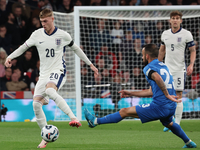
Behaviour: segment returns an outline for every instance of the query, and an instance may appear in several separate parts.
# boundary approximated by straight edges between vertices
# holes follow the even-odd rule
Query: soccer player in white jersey
[[[192,74],[193,70],[194,63],[196,58],[196,53],[195,44],[191,32],[181,27],[182,19],[182,13],[178,11],[174,11],[170,13],[170,20],[171,28],[167,30],[164,31],[161,36],[161,40],[162,42],[159,51],[159,58],[158,56],[159,61],[162,61],[165,56],[165,63],[168,67],[173,77],[174,83],[175,88],[178,99],[182,99],[182,92],[184,89],[185,79],[187,73],[188,76]],[[183,108],[183,104],[182,102],[177,104],[177,106],[175,114],[175,122],[179,124],[181,120],[182,116]],[[186,51],[188,47],[190,51],[190,64],[186,69],[185,58],[185,49]],[[169,130],[168,128],[164,128],[163,131],[165,132]]]
[[[5,64],[6,67],[11,67],[11,60],[19,56],[25,52],[29,47],[36,46],[39,54],[40,62],[40,74],[39,79],[36,85],[33,98],[33,108],[36,118],[37,123],[41,129],[47,124],[45,115],[43,111],[42,106],[48,104],[50,98],[55,101],[56,105],[66,114],[70,117],[71,121],[69,125],[74,127],[74,126],[78,127],[82,125],[73,113],[68,105],[65,101],[57,92],[63,85],[66,80],[66,69],[65,65],[64,54],[66,46],[69,46],[81,59],[87,63],[94,72],[94,76],[97,77],[98,75],[98,70],[90,61],[84,53],[73,41],[70,35],[66,32],[54,26],[54,19],[53,12],[48,9],[44,9],[39,13],[40,20],[43,27],[33,32],[29,39],[22,45],[11,54],[7,58]],[[43,139],[37,148],[45,148],[47,144]]]

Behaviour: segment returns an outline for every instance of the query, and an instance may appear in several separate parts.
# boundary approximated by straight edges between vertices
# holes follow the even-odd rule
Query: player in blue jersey
[[[173,133],[179,137],[185,142],[185,146],[182,148],[195,148],[196,144],[192,141],[188,137],[182,129],[178,124],[172,121],[175,111],[177,103],[181,101],[176,99],[174,86],[173,85],[173,78],[169,71],[169,70],[165,64],[161,62],[157,59],[158,55],[158,47],[154,44],[148,44],[143,48],[142,53],[142,58],[145,65],[146,65],[143,71],[149,84],[150,84],[150,88],[145,90],[139,91],[129,91],[123,90],[118,92],[121,93],[121,97],[128,97],[132,96],[143,97],[153,96],[153,101],[149,104],[144,104],[126,108],[122,108],[119,112],[113,113],[101,118],[97,118],[92,115],[87,109],[84,110],[85,116],[88,122],[90,128],[92,128],[96,126],[101,124],[116,123],[122,120],[127,117],[140,118],[141,122],[144,123],[156,120],[160,120],[160,121],[164,126],[169,128]]]

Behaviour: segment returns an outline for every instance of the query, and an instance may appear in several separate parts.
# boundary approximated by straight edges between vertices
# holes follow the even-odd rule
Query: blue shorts
[[[137,105],[136,107],[136,111],[139,117],[140,118],[142,123],[144,123],[156,120],[160,120],[161,123],[165,126],[172,122],[173,116],[175,112],[175,109],[170,109],[162,107],[161,106],[154,103],[150,103],[150,104]]]

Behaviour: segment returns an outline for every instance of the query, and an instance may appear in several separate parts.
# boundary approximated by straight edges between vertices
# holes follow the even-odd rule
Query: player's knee
[[[122,118],[126,117],[128,112],[128,108],[122,108],[122,110],[121,108],[119,112]]]
[[[168,124],[165,123],[161,123],[164,124],[162,125],[168,128],[170,128],[173,124],[173,122],[169,123],[170,124],[166,123]]]
[[[46,94],[51,98],[53,98],[53,96],[56,91],[54,88],[47,88],[45,91]]]
[[[43,103],[39,101],[35,101],[34,99],[33,104],[33,110],[36,112],[42,108],[43,104]]]

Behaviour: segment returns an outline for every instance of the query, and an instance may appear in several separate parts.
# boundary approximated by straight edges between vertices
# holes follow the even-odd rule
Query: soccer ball
[[[47,125],[43,127],[41,131],[41,135],[44,140],[48,142],[53,142],[57,140],[59,136],[59,131],[57,127],[53,125]]]

